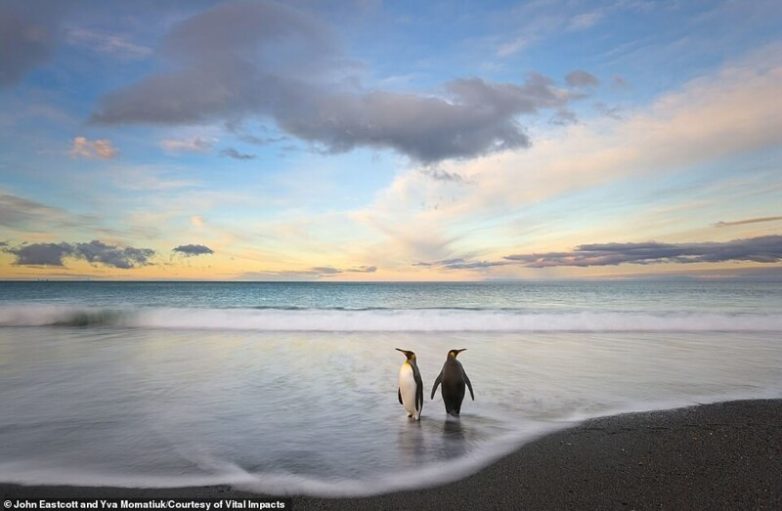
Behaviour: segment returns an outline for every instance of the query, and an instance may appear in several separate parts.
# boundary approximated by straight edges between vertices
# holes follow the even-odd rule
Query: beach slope
[[[432,488],[361,498],[327,499],[308,497],[293,497],[294,510],[431,509],[435,510],[486,509],[782,509],[782,400],[755,400],[720,403],[672,410],[626,414],[589,420],[576,427],[551,434],[533,442],[464,480]],[[24,486],[0,485],[2,498],[81,497],[165,498],[170,497],[245,497],[251,494],[224,486],[166,489],[81,488],[58,486]]]

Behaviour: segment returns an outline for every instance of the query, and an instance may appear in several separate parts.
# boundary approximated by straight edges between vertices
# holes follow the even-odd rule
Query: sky
[[[782,7],[778,0],[650,1],[641,0],[496,2],[488,1],[385,2],[380,0],[264,2],[3,1],[0,5],[0,279],[431,281],[622,278],[782,278]]]

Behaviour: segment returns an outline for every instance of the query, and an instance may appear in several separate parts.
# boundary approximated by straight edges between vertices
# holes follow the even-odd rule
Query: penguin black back
[[[431,399],[433,399],[438,386],[442,384],[442,395],[446,410],[448,414],[456,416],[460,414],[461,405],[465,394],[465,386],[469,389],[471,397],[474,401],[474,395],[471,383],[462,365],[457,359],[458,354],[466,349],[461,349],[457,350],[450,350],[440,373],[436,379],[432,388]]]

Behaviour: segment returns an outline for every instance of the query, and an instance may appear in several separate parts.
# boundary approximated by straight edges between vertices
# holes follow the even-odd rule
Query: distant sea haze
[[[254,490],[329,495],[361,495],[424,486],[465,476],[535,437],[594,416],[740,398],[782,397],[782,289],[766,282],[614,282],[486,283],[453,284],[9,282],[0,283],[0,407],[9,413],[0,414],[0,479],[5,482],[159,487],[227,483]],[[459,356],[473,383],[476,401],[465,400],[460,420],[447,418],[440,395],[429,401],[428,394],[449,349],[468,349]],[[395,348],[416,351],[427,397],[420,422],[410,421],[397,399],[397,372],[404,358]]]

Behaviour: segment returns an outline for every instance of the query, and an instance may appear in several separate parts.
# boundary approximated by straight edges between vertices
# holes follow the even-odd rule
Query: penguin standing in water
[[[399,372],[399,376],[398,399],[408,413],[408,417],[412,417],[416,420],[420,420],[423,403],[423,385],[421,377],[416,361],[416,356],[414,352],[396,348],[396,350],[401,352],[406,356],[406,360],[402,365]]]
[[[469,389],[471,397],[474,401],[474,395],[471,383],[462,365],[457,359],[458,354],[467,349],[449,350],[449,353],[440,373],[434,383],[431,395],[431,399],[433,399],[438,386],[442,383],[442,395],[447,413],[454,416],[459,416],[462,402],[465,394],[465,384]]]

